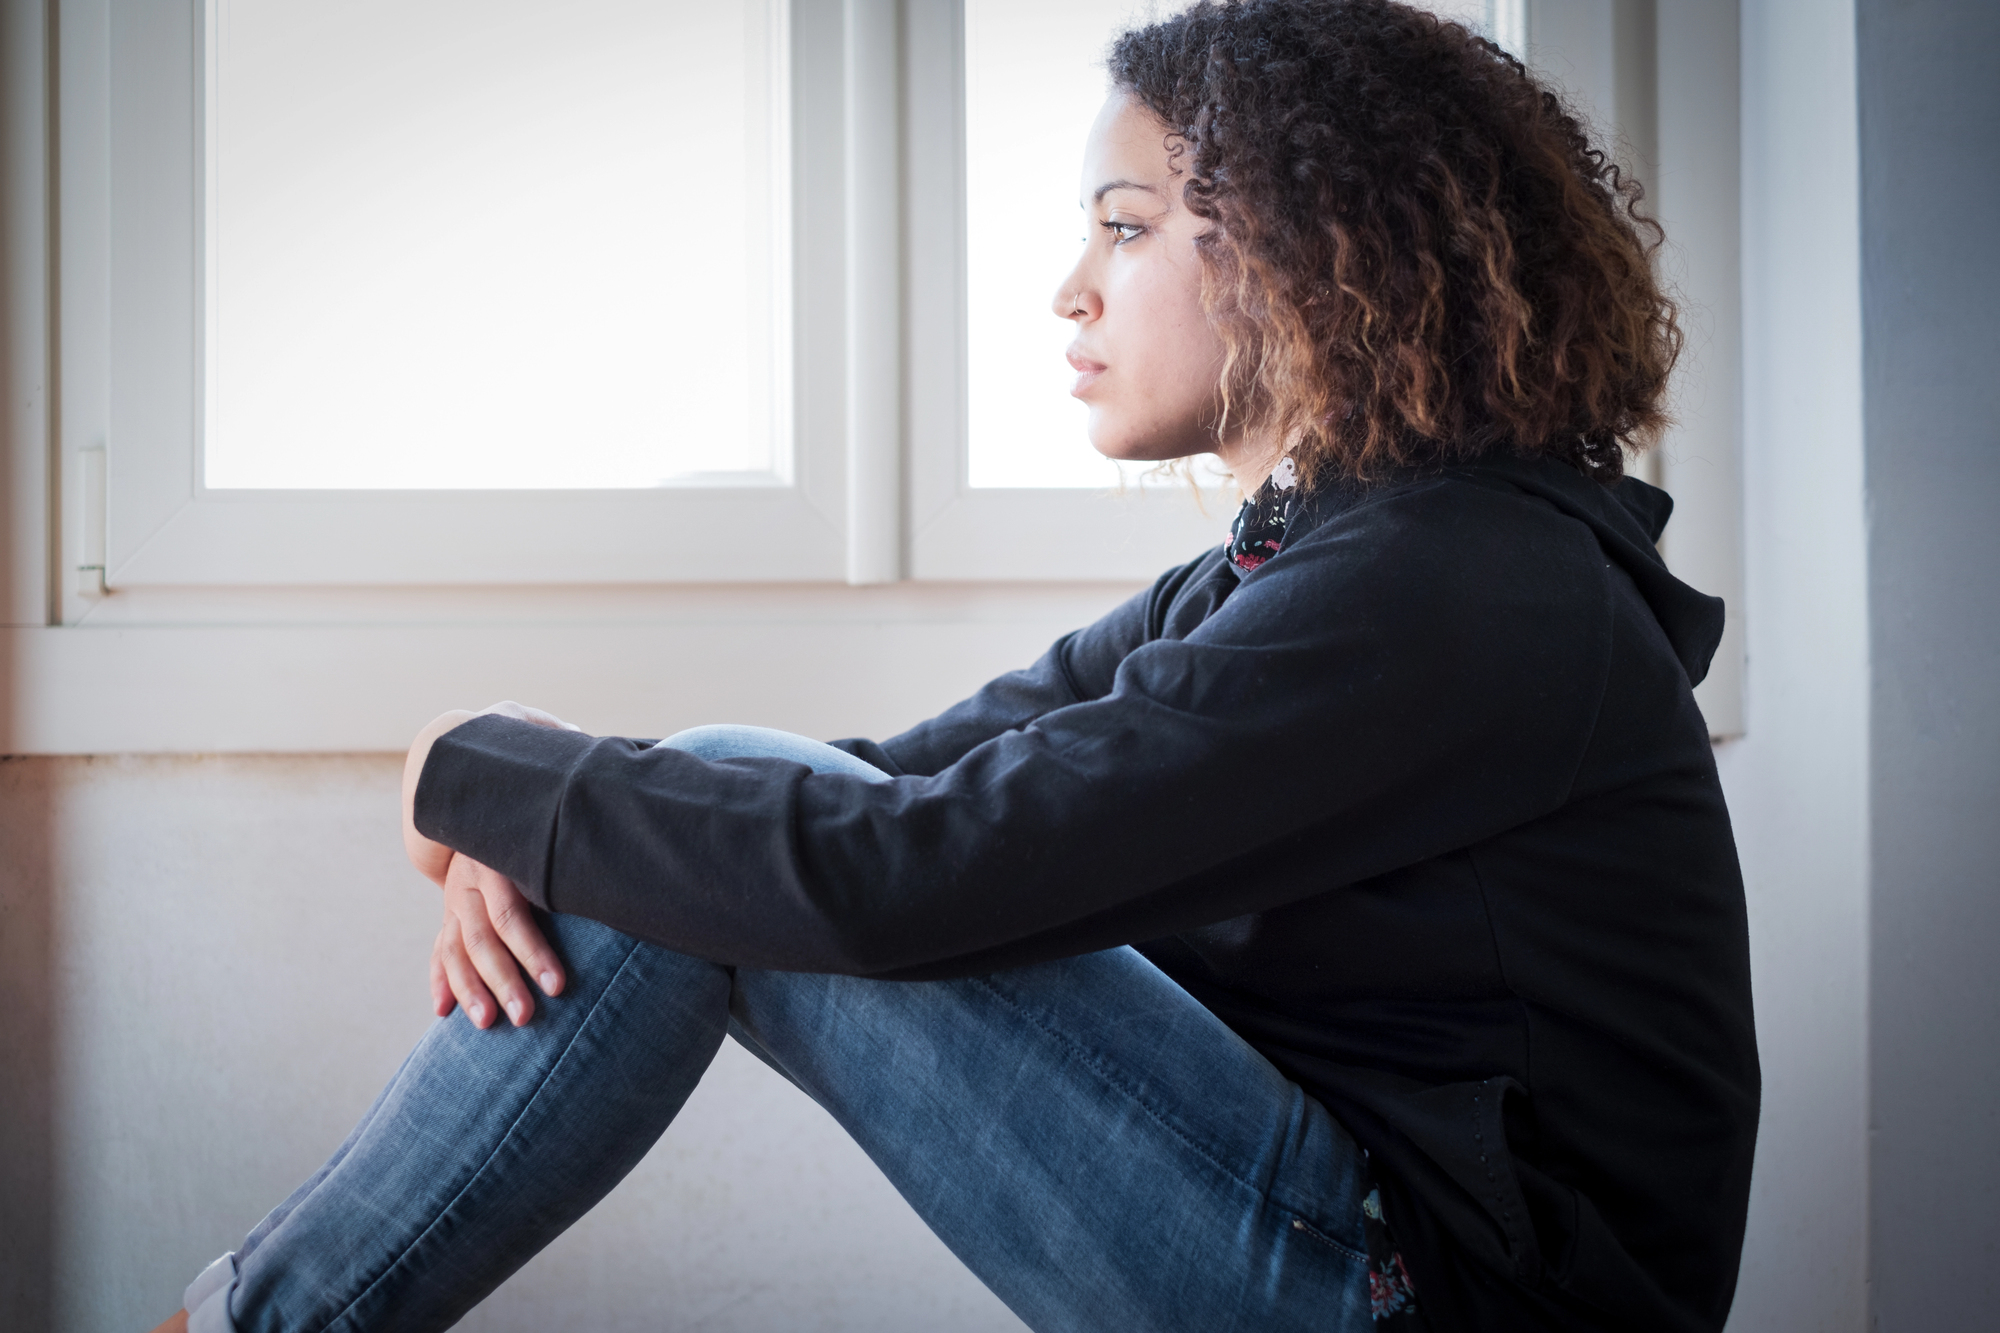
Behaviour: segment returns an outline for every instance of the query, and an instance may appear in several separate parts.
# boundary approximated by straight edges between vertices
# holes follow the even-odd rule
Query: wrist
[[[402,784],[402,822],[406,853],[419,871],[440,885],[451,856],[450,849],[423,836],[415,826],[415,805],[417,791],[428,756],[436,738],[478,715],[468,710],[453,710],[440,715],[419,732],[407,753]]]
[[[479,715],[467,710],[451,710],[436,717],[421,730],[413,741],[406,758],[405,782],[408,792],[413,796],[416,782],[433,746],[437,738]]]
[[[438,737],[480,715],[470,710],[454,709],[441,714],[430,722],[418,735],[412,747],[413,751],[421,749],[425,754]]]

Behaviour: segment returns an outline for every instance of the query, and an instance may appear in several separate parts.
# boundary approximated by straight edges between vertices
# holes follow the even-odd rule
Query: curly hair
[[[1303,475],[1325,468],[1364,481],[1398,467],[1468,460],[1502,451],[1563,458],[1608,485],[1623,475],[1624,450],[1649,447],[1667,424],[1662,398],[1683,341],[1675,308],[1653,270],[1662,230],[1639,210],[1643,188],[1590,141],[1580,118],[1505,51],[1462,26],[1392,0],[1203,0],[1175,16],[1122,33],[1108,58],[1112,83],[1163,121],[1189,209],[1210,224],[1201,241],[1204,303],[1225,344],[1221,424],[1286,440]]]

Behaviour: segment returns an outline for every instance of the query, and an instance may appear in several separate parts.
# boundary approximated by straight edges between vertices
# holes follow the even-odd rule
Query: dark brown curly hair
[[[1661,402],[1682,341],[1675,308],[1653,270],[1662,231],[1638,209],[1643,189],[1589,141],[1582,119],[1498,46],[1456,24],[1392,0],[1203,0],[1173,17],[1123,33],[1108,58],[1112,82],[1164,121],[1190,211],[1211,223],[1202,241],[1205,303],[1226,345],[1221,422],[1284,439],[1307,477],[1322,467],[1362,481],[1402,466],[1467,460],[1503,450],[1564,458],[1607,485],[1623,474],[1624,450],[1649,447],[1668,422]]]

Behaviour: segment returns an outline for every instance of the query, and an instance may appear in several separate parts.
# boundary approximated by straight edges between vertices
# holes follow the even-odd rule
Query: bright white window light
[[[204,483],[211,488],[360,489],[640,488],[691,481],[779,479],[790,467],[784,0],[211,0],[208,31],[207,354]]]
[[[1526,61],[1529,55],[1528,0],[1485,0],[1485,24],[1487,35],[1497,44],[1520,60]]]
[[[1511,43],[1521,39],[1520,34],[1525,31],[1526,0],[1412,0],[1418,7],[1461,24],[1474,32],[1487,37],[1511,52],[1517,51]]]
[[[1108,487],[1120,485],[1120,468],[1091,449],[1085,431],[1087,409],[1067,392],[1075,376],[1063,355],[1074,328],[1051,311],[1057,287],[1076,261],[1086,226],[1078,195],[1084,140],[1108,90],[1104,58],[1115,34],[1150,11],[1132,0],[965,0],[968,378],[968,480],[974,487]]]

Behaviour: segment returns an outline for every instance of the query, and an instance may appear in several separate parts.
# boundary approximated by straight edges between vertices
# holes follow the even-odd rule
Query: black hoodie
[[[1719,1329],[1729,1309],[1740,1252],[1758,1100],[1743,894],[1729,824],[1702,718],[1690,697],[1720,637],[1721,606],[1670,576],[1653,548],[1670,503],[1636,480],[1606,489],[1562,464],[1506,460],[1415,475],[1365,488],[1322,487],[1299,504],[1278,554],[1247,575],[1213,550],[971,698],[886,743],[841,743],[899,778],[879,785],[770,758],[721,761],[486,716],[444,735],[432,750],[417,793],[418,828],[510,875],[542,907],[584,915],[695,956],[743,966],[904,978],[964,976],[1131,942],[1326,1106],[1369,1152],[1431,1328]]]

